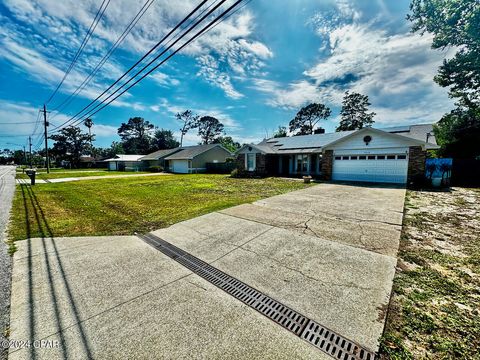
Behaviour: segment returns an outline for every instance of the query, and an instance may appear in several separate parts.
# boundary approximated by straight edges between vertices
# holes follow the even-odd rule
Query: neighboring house
[[[103,160],[108,163],[108,170],[113,171],[138,171],[143,169],[143,165],[140,159],[145,155],[124,155],[119,154],[114,157],[109,159]]]
[[[206,145],[192,146],[177,148],[179,150],[169,155],[164,158],[164,165],[167,170],[174,173],[191,173],[206,172],[206,163],[221,163],[226,162],[227,158],[233,157],[234,155],[222,146],[219,144],[210,144]]]
[[[243,146],[237,153],[237,165],[239,170],[254,173],[259,175],[290,176],[312,175],[327,180],[397,183],[404,184],[424,175],[425,167],[426,149],[438,149],[432,129],[432,124],[426,125],[415,125],[382,129],[366,128],[359,130],[330,133],[267,139],[256,145],[252,144]]]
[[[79,164],[81,168],[89,168],[94,167],[96,163],[96,159],[93,157],[89,155],[83,155],[81,156],[80,157],[80,164]]]
[[[158,151],[151,153],[140,158],[140,159],[144,164],[144,168],[149,168],[153,166],[160,166],[165,170],[169,169],[168,168],[168,161],[164,161],[166,157],[175,153],[182,150],[182,148],[178,147],[177,148],[171,149],[158,150]]]

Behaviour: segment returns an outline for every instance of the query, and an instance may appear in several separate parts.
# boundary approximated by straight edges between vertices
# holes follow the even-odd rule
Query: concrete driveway
[[[329,359],[329,356],[197,275],[136,237],[108,237],[35,239],[19,242],[19,251],[15,254],[12,283],[11,340],[40,339],[59,341],[42,343],[55,348],[10,349],[10,358],[181,358],[308,358]],[[394,275],[405,191],[398,188],[321,184],[310,188],[209,214],[153,232],[158,236],[347,338],[370,350],[377,351]]]

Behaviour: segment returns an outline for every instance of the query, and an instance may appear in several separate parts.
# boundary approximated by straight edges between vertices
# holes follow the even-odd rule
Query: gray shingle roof
[[[167,157],[168,156],[172,154],[181,150],[181,148],[175,148],[173,149],[167,149],[159,150],[142,157],[140,160],[156,160]]]
[[[196,146],[182,147],[181,150],[165,158],[167,160],[173,160],[192,159],[197,156],[215,147],[220,146],[220,144],[209,144],[207,145],[200,145]]]

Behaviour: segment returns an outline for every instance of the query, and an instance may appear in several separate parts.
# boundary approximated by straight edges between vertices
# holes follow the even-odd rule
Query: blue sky
[[[159,127],[170,129],[177,135],[179,127],[174,114],[189,108],[201,115],[213,115],[224,123],[227,134],[242,142],[257,142],[268,136],[280,125],[287,126],[289,121],[302,106],[312,101],[324,103],[332,108],[332,117],[320,125],[332,132],[338,123],[342,96],[346,90],[357,91],[369,96],[377,127],[436,121],[453,106],[445,90],[434,84],[433,77],[447,53],[430,49],[431,36],[410,33],[409,24],[405,19],[409,4],[407,0],[388,1],[306,0],[286,1],[252,0],[247,6],[190,45],[126,94],[93,117],[97,146],[109,146],[111,142],[119,140],[116,131],[120,124],[135,116],[143,117]],[[101,0],[2,0],[0,7],[0,147],[16,147],[7,143],[24,144],[28,135],[35,131],[34,124],[17,124],[36,120],[38,111],[60,80],[79,46],[100,4]],[[59,113],[51,113],[51,124],[58,125],[94,98],[119,76],[195,6],[199,1],[179,1],[157,0],[94,79],[76,99]],[[52,108],[61,103],[83,80],[95,66],[140,8],[144,1],[111,0],[103,18],[72,72],[48,106]],[[193,130],[186,136],[185,144],[195,144],[199,140]],[[33,146],[40,141],[37,128]],[[5,137],[5,135],[25,135],[20,137]]]

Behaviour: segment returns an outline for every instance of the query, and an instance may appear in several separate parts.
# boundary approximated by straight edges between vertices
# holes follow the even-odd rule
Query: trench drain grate
[[[168,242],[150,233],[138,236],[144,241],[201,277],[262,314],[309,343],[336,359],[343,360],[372,360],[376,358],[374,352],[365,348],[310,319],[252,287],[214,267]]]

